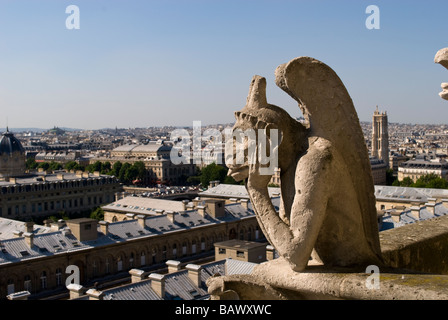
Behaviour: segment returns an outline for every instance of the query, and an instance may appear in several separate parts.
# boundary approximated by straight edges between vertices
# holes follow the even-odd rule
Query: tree
[[[221,182],[223,182],[227,174],[228,169],[224,168],[223,166],[217,165],[214,163],[212,163],[201,170],[200,180],[203,187],[208,187],[210,181],[218,180]]]
[[[38,167],[38,163],[36,162],[34,158],[28,158],[26,161],[26,169],[36,169]]]
[[[108,173],[112,170],[111,163],[108,161],[101,163],[101,168],[100,172],[103,174],[110,174]]]
[[[131,166],[131,164],[127,162],[125,162],[121,167],[120,169],[117,177],[120,181],[125,182],[129,182],[126,179],[126,173]]]
[[[42,168],[44,170],[48,170],[50,166],[51,165],[47,162],[43,162],[39,164],[38,167],[38,168]]]
[[[138,161],[134,163],[133,166],[135,169],[137,173],[136,178],[142,180],[145,178],[146,174],[146,168],[144,162],[140,161]]]
[[[86,171],[89,171],[90,173],[97,172],[95,171],[101,172],[102,167],[102,163],[99,161],[97,161],[92,164],[90,164],[86,167]]]
[[[406,177],[401,181],[396,180],[396,181],[391,185],[396,186],[408,187],[423,188],[448,189],[448,181],[440,177],[435,174],[428,174],[422,176],[414,183],[412,179],[408,177]]]
[[[100,221],[103,220],[104,220],[104,211],[101,207],[97,207],[91,212],[90,217],[91,219],[95,219]]]
[[[432,173],[433,174],[428,174],[420,177],[415,183],[412,187],[427,188],[431,188],[444,189],[448,188],[448,181]]]
[[[397,180],[394,176],[393,173],[393,169],[387,169],[386,174],[386,184],[387,186],[391,186],[393,183],[393,182]]]
[[[53,171],[62,169],[62,167],[63,169],[62,164],[52,161],[51,163],[50,161],[49,168],[49,169]]]
[[[112,175],[118,177],[120,171],[123,164],[119,161],[115,162],[110,173]]]

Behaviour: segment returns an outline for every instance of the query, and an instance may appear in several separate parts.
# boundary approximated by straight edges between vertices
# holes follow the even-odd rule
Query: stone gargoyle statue
[[[442,65],[443,66],[448,69],[448,48],[443,48],[438,51],[435,56],[434,61],[434,62]],[[439,94],[440,97],[446,100],[448,100],[448,83],[443,83],[441,84],[442,90]]]
[[[247,190],[260,226],[267,239],[294,271],[304,271],[311,258],[326,266],[345,266],[381,264],[381,253],[373,181],[367,148],[353,103],[344,85],[335,72],[324,63],[309,57],[300,57],[280,66],[275,70],[276,84],[297,101],[306,121],[303,125],[281,108],[267,103],[265,77],[253,76],[246,105],[240,112],[236,112],[236,121],[233,130],[276,128],[281,134],[281,141],[278,147],[278,164],[281,174],[281,205],[278,213],[274,208],[268,193],[268,184],[272,176],[260,174],[260,162],[229,165],[229,174],[237,181],[245,180]]]

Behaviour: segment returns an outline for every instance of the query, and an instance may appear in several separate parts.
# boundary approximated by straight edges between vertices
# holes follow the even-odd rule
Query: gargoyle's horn
[[[268,105],[266,95],[266,78],[256,75],[252,79],[250,87],[246,105],[244,109],[255,109],[263,108]]]

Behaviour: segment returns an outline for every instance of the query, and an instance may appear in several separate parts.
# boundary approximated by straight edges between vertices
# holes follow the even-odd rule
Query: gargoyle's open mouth
[[[434,62],[442,65],[443,66],[448,69],[448,48],[446,48],[439,50],[436,54],[434,60]],[[441,84],[442,90],[443,91],[439,93],[440,97],[446,100],[448,100],[448,83],[443,83]]]

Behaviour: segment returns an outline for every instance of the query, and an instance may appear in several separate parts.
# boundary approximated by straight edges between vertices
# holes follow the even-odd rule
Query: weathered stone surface
[[[411,270],[419,272],[448,275],[448,215],[423,221],[380,232],[380,239],[383,256],[385,264],[391,267]]]
[[[381,264],[381,259],[373,183],[368,154],[357,115],[351,99],[341,80],[331,68],[321,62],[309,57],[300,57],[278,67],[275,73],[277,85],[297,101],[307,122],[306,126],[293,119],[281,108],[267,103],[265,77],[253,76],[246,105],[236,116],[235,130],[274,128],[280,130],[282,138],[278,151],[278,163],[281,170],[281,205],[279,215],[273,208],[267,189],[271,176],[260,174],[260,163],[231,166],[229,173],[237,180],[247,179],[247,190],[256,213],[259,224],[268,240],[296,272],[304,270],[311,256],[326,265],[340,266]]]
[[[390,266],[423,271],[425,266],[418,263],[436,248],[442,256],[435,261],[444,265],[447,248],[447,225],[435,222],[434,226],[410,226],[415,232],[408,233],[408,241],[404,240],[400,231],[393,230],[382,233],[382,242],[387,264],[383,261],[378,229],[373,182],[367,150],[358,118],[351,99],[342,82],[333,70],[321,62],[309,57],[299,57],[276,68],[276,84],[297,101],[307,122],[305,126],[290,117],[282,108],[266,103],[266,79],[256,75],[252,80],[246,105],[236,116],[235,130],[276,128],[280,130],[282,139],[278,151],[281,174],[281,206],[278,214],[274,209],[267,190],[267,185],[271,177],[260,174],[260,162],[231,166],[229,172],[236,180],[247,179],[246,186],[259,223],[265,235],[282,257],[277,259],[258,265],[250,275],[237,275],[209,278],[207,282],[212,299],[398,299],[448,299],[448,275],[419,274],[392,268]],[[436,62],[448,67],[447,50],[436,56]],[[422,231],[429,228],[437,230],[430,239],[422,239]],[[380,274],[372,275],[366,268],[373,265],[380,270]],[[373,275],[380,285],[372,287],[368,284]]]
[[[392,269],[384,269],[379,271],[377,287],[372,287],[372,274],[358,269],[336,268],[329,269],[322,266],[309,267],[304,272],[294,272],[286,261],[281,258],[261,264],[255,268],[251,275],[236,275],[220,277],[218,285],[217,278],[210,278],[206,284],[215,289],[210,292],[215,300],[233,300],[237,299],[248,300],[271,299],[282,300],[286,299],[293,300],[313,300],[317,299],[322,300],[348,299],[365,300],[443,300],[448,299],[448,275],[417,274],[402,272]],[[217,287],[224,288],[217,291]],[[259,290],[266,287],[265,291]],[[232,296],[227,295],[232,291]]]
[[[448,48],[446,48],[439,50],[436,54],[434,60],[434,62],[440,64],[446,68],[448,69]],[[448,83],[442,83],[441,86],[443,90],[439,93],[440,97],[446,100],[448,100]]]

